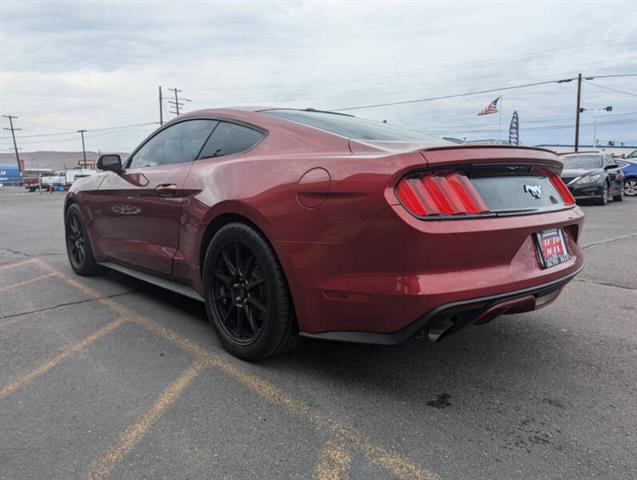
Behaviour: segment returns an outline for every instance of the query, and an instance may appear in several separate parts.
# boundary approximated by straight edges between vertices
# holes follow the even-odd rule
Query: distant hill
[[[76,152],[46,151],[37,151],[35,152],[20,152],[20,157],[25,163],[25,168],[49,168],[55,170],[60,170],[76,166],[78,161],[83,159],[82,151]],[[11,153],[0,153],[0,164],[7,164],[12,165],[16,163],[15,154]],[[96,161],[98,153],[93,151],[86,151],[86,157],[88,161]],[[129,153],[120,153],[123,160],[127,157]]]

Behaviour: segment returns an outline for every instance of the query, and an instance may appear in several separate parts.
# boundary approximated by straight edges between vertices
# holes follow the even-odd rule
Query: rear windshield
[[[598,168],[602,167],[602,157],[598,155],[578,155],[576,156],[566,156],[561,158],[565,169],[577,169]]]
[[[389,125],[385,123],[344,115],[332,113],[313,111],[287,110],[269,110],[262,113],[299,123],[343,136],[349,138],[376,141],[393,141],[434,144],[438,145],[451,143],[440,138]]]

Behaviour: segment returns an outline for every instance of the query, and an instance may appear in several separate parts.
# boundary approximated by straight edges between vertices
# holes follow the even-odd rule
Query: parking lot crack
[[[637,291],[637,288],[635,288],[623,285],[613,283],[609,282],[603,282],[589,279],[579,278],[580,279],[575,279],[575,281],[579,282],[599,285],[618,288],[631,291]]]
[[[12,319],[33,314],[49,311],[69,306],[78,305],[100,301],[127,295],[134,292],[136,290],[132,289],[126,291],[104,296],[79,300],[77,301],[67,302],[48,307],[2,316],[0,316],[0,320]]]
[[[581,247],[584,249],[586,249],[600,245],[626,239],[635,238],[637,237],[637,233],[633,233],[631,234],[630,234],[614,237],[593,242],[586,244]]]
[[[36,258],[46,256],[54,256],[67,255],[63,252],[47,252],[35,254],[32,254],[18,250],[9,248],[5,248],[1,251],[10,253],[14,255],[18,255],[29,258]]]

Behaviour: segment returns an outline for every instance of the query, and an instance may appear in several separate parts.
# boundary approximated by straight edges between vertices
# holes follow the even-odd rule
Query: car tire
[[[284,273],[272,248],[264,236],[245,223],[230,223],[219,229],[213,237],[206,251],[203,274],[205,303],[208,317],[215,328],[222,344],[229,353],[246,360],[255,361],[282,353],[295,347],[300,341],[292,303]]]
[[[630,177],[625,180],[624,187],[624,194],[631,197],[633,196],[637,196],[637,177]]]
[[[602,191],[602,194],[600,198],[597,202],[600,205],[605,205],[608,203],[609,197],[609,188],[608,183],[604,183]]]
[[[85,276],[90,276],[101,272],[101,268],[97,264],[94,255],[86,228],[81,211],[78,205],[72,204],[67,210],[65,217],[65,240],[67,248],[67,254],[72,268],[78,275]]]

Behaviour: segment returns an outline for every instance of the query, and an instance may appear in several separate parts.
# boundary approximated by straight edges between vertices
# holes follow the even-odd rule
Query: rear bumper
[[[402,206],[394,205],[374,219],[346,244],[299,242],[280,242],[276,249],[286,253],[288,265],[295,274],[288,277],[300,330],[304,336],[388,344],[398,343],[414,333],[445,309],[465,305],[474,306],[489,299],[510,299],[520,295],[536,294],[549,286],[563,285],[579,272],[583,264],[582,252],[578,244],[584,213],[577,207],[553,212],[507,217],[435,221],[422,221],[410,215]],[[549,228],[563,228],[570,258],[566,263],[545,269],[541,266],[534,233]]]
[[[580,273],[582,266],[578,270],[560,279],[542,285],[508,293],[453,302],[439,306],[397,332],[386,333],[340,331],[323,332],[314,334],[300,332],[301,336],[314,339],[385,345],[398,345],[421,332],[426,332],[429,327],[437,321],[447,316],[454,316],[459,320],[452,328],[461,328],[470,323],[479,324],[487,323],[499,315],[510,313],[520,313],[537,309],[555,300],[564,286]],[[548,302],[540,306],[538,299],[551,298]]]

